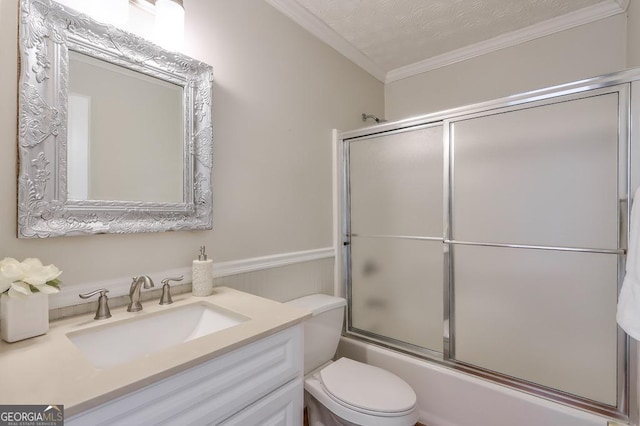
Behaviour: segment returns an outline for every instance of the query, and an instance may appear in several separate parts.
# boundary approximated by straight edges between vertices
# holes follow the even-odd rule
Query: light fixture
[[[167,49],[177,51],[183,47],[184,39],[184,10],[182,0],[155,0],[155,37],[158,44]]]

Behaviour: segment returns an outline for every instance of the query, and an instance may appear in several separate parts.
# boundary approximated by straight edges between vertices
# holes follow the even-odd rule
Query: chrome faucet
[[[130,303],[127,309],[128,312],[135,312],[139,311],[143,309],[140,300],[140,294],[142,285],[146,289],[154,287],[154,283],[150,277],[146,275],[144,275],[137,277],[133,277],[129,295],[130,297]]]

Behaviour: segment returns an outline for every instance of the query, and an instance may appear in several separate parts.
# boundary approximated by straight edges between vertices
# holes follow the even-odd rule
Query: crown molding
[[[389,83],[479,56],[536,39],[625,12],[628,5],[629,0],[609,0],[609,1],[596,4],[531,26],[502,35],[412,64],[389,71],[384,82]]]
[[[382,82],[384,82],[386,77],[386,72],[376,64],[368,57],[305,8],[294,0],[267,0],[265,1],[321,40],[330,46],[357,65]]]
[[[630,0],[609,0],[518,30],[484,41],[433,57],[386,72],[377,64],[301,5],[295,0],[265,0],[272,6],[363,69],[382,82],[389,83],[499,50],[506,48],[622,13],[626,11]]]

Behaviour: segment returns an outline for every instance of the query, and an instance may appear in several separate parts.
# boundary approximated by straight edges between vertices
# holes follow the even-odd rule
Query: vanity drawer
[[[67,419],[66,425],[182,425],[214,424],[231,416],[295,378],[302,378],[302,325],[297,325],[209,361],[110,402]]]
[[[239,413],[221,423],[220,426],[248,426],[271,425],[296,426],[303,424],[303,379],[297,379],[268,395]]]

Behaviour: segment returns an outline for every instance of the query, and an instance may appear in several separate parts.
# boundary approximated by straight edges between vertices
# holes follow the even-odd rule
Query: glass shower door
[[[624,133],[619,131],[626,94],[624,87],[558,100],[525,108],[487,113],[451,122],[451,200],[452,306],[453,360],[615,407],[618,393],[618,336],[615,314],[618,287],[619,261],[624,243],[620,238],[620,196],[626,194]]]
[[[558,91],[545,95],[509,99],[500,104],[487,103],[397,123],[397,127],[372,128],[373,135],[357,131],[342,138],[345,145],[345,275],[349,300],[347,334],[393,347],[500,384],[541,395],[560,402],[623,418],[629,410],[629,360],[626,334],[616,325],[616,303],[622,279],[628,226],[630,85],[626,84]]]
[[[408,129],[389,134],[375,135],[349,141],[350,239],[351,261],[350,302],[350,322],[352,329],[372,337],[382,337],[386,341],[395,341],[431,351],[442,352],[443,340],[443,260],[442,252],[443,198],[443,140],[442,125]]]

